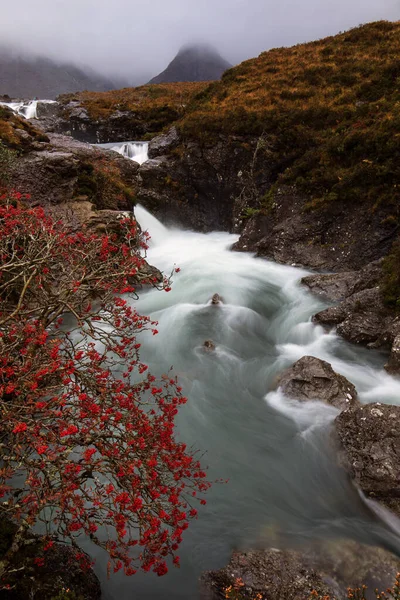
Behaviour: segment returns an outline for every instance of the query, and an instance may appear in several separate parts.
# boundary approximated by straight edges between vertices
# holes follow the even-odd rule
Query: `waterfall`
[[[37,118],[37,107],[38,101],[33,100],[26,102],[25,101],[19,102],[15,102],[7,103],[3,102],[0,104],[7,106],[17,114],[27,119]]]
[[[148,142],[138,141],[128,141],[128,142],[96,144],[98,146],[117,152],[123,156],[140,164],[140,165],[148,160]]]
[[[57,101],[49,100],[31,100],[27,101],[13,102],[8,103],[4,102],[0,102],[0,105],[7,106],[17,114],[27,119],[37,119],[38,117],[37,112],[38,104],[55,104]]]

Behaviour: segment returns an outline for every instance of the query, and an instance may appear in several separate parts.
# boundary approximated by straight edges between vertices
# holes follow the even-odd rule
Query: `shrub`
[[[50,538],[57,536],[78,547],[79,535],[84,534],[107,551],[114,571],[122,569],[130,576],[138,567],[162,575],[167,571],[166,558],[171,555],[175,564],[180,564],[176,552],[189,522],[198,513],[192,504],[206,504],[200,495],[210,487],[204,472],[192,452],[174,439],[174,420],[180,406],[186,402],[176,378],[167,373],[158,381],[140,360],[138,334],[145,329],[157,334],[156,323],[138,313],[127,302],[126,295],[135,295],[137,287],[146,283],[157,285],[145,272],[145,263],[137,248],[147,246],[133,219],[120,220],[124,241],[109,236],[66,231],[61,224],[53,222],[41,208],[22,208],[20,195],[14,193],[11,199],[3,196],[0,208],[0,252],[2,259],[0,286],[1,309],[0,316],[0,496],[3,500],[2,509],[19,527],[16,535],[22,537],[26,528],[41,522]],[[3,583],[6,576],[7,564],[3,561],[0,569]],[[169,292],[169,280],[165,279],[162,287]]]

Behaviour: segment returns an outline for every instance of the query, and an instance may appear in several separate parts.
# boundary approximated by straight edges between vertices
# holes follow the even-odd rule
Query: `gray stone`
[[[335,420],[336,431],[341,445],[340,456],[340,461],[349,471],[355,481],[367,495],[381,501],[388,507],[400,514],[400,406],[394,406],[375,403],[344,411]]]
[[[341,410],[358,405],[357,393],[353,384],[348,381],[345,377],[334,372],[330,364],[317,358],[310,356],[304,356],[282,374],[278,381],[280,387],[285,395],[296,399],[300,401],[305,401],[318,400],[331,405]]]
[[[149,143],[149,147],[148,152],[149,158],[154,158],[169,152],[178,145],[179,141],[179,136],[176,127],[172,127],[167,133],[159,136],[154,137]]]
[[[223,300],[221,296],[217,293],[216,293],[212,296],[211,300],[211,304],[214,305],[218,305],[223,303]]]

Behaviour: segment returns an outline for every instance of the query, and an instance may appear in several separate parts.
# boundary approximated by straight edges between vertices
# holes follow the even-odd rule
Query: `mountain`
[[[151,84],[160,83],[191,81],[210,81],[220,79],[224,71],[233,66],[221,56],[216,49],[209,45],[205,44],[196,44],[183,46],[176,56],[164,71],[150,81]]]
[[[66,63],[58,63],[48,58],[42,57],[32,57],[12,52],[7,49],[0,48],[0,95],[5,94],[15,98],[31,98],[35,97],[53,99],[59,94],[84,90],[104,91],[121,87],[125,82],[114,82],[96,73],[90,69]]]

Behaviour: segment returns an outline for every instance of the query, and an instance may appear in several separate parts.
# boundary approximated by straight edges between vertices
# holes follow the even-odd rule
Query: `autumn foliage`
[[[156,335],[156,323],[137,313],[129,299],[140,285],[151,284],[169,290],[167,278],[161,284],[147,274],[140,249],[147,246],[133,218],[121,218],[121,237],[69,231],[48,217],[42,208],[23,208],[19,194],[3,196],[0,206],[1,303],[0,322],[0,491],[2,512],[20,525],[20,533],[39,522],[46,530],[50,545],[54,538],[67,540],[78,548],[78,538],[83,533],[109,553],[111,568],[133,574],[139,568],[162,575],[167,571],[166,557],[171,556],[175,564],[180,564],[176,552],[191,518],[197,515],[196,504],[206,504],[201,494],[209,488],[205,473],[193,453],[175,439],[174,420],[180,405],[187,402],[174,376],[167,374],[157,381],[139,357],[139,334],[146,329]]]

